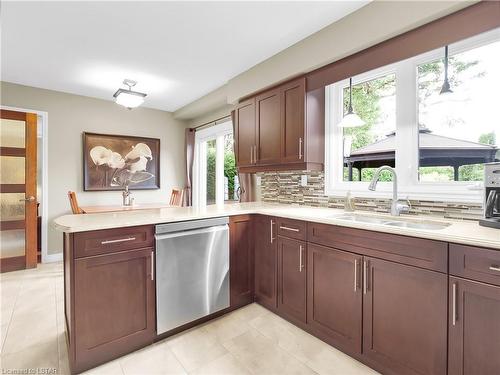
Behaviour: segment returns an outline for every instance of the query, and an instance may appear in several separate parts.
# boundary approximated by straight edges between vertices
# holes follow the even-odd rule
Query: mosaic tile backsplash
[[[310,206],[338,208],[344,208],[344,197],[331,197],[324,195],[324,172],[310,171],[291,171],[289,172],[264,172],[256,174],[261,178],[260,192],[262,201],[266,202],[294,204]],[[470,220],[479,220],[483,214],[482,205],[471,203],[410,200],[411,208],[407,215],[425,215],[444,218]],[[356,210],[389,213],[390,209],[390,199],[354,198]],[[301,175],[308,175],[308,183],[306,187],[300,186]]]

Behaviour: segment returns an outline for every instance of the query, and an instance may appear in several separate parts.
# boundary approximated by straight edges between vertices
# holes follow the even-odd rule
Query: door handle
[[[301,137],[299,137],[299,153],[298,158],[301,159],[302,159],[302,144],[303,142]]]
[[[456,283],[453,283],[452,286],[452,322],[453,326],[455,326],[457,321],[457,306],[456,308],[457,300],[457,287]]]
[[[26,202],[33,202],[37,199],[33,196],[29,196],[29,197],[21,199],[18,200],[21,202],[25,201]]]
[[[280,226],[280,229],[290,231],[297,232],[301,231],[300,230],[296,228],[292,228],[284,226]]]
[[[358,280],[357,275],[358,263],[358,259],[355,259],[354,262],[354,292],[358,291],[357,290]]]
[[[152,250],[151,255],[151,280],[154,281],[154,253]]]
[[[253,145],[250,149],[250,164],[253,164]]]
[[[131,241],[135,240],[137,238],[133,237],[127,237],[129,238],[125,238],[113,240],[109,240],[101,241],[101,243],[102,245],[116,243]]]
[[[363,264],[363,294],[366,294],[368,289],[368,261],[364,261]]]
[[[304,267],[303,260],[303,246],[301,245],[299,245],[299,272],[303,272],[302,271]]]
[[[254,164],[258,163],[257,162],[257,147],[256,145],[252,146],[254,147]]]
[[[496,265],[493,265],[488,268],[493,271],[497,271],[500,272],[500,266]]]
[[[272,244],[275,238],[274,239],[273,228],[274,222],[271,218],[270,223],[270,243]]]

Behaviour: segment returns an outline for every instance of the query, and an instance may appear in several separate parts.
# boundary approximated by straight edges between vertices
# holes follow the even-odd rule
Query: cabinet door
[[[255,99],[250,99],[238,105],[235,110],[235,144],[237,163],[238,167],[253,165],[255,161],[254,153],[256,148],[256,134],[255,111]]]
[[[255,259],[255,295],[256,301],[272,309],[277,308],[277,248],[276,225],[276,219],[266,216],[258,216],[254,219]]]
[[[361,274],[362,256],[330,248],[317,245],[308,244],[307,252],[308,298],[308,323],[314,331],[319,331],[328,337],[333,344],[345,348],[349,351],[361,352],[362,322],[362,303]]]
[[[257,164],[266,164],[279,163],[281,158],[281,142],[280,97],[280,92],[278,88],[267,92],[256,97],[257,139],[258,137],[257,152]]]
[[[75,371],[81,371],[107,361],[153,342],[155,334],[155,297],[153,276],[153,249],[150,248],[84,258],[75,260],[74,295],[75,331],[73,335],[75,340],[76,367]]]
[[[446,374],[447,364],[447,275],[436,272],[372,258],[365,258],[363,265],[364,278],[363,283],[363,352],[366,357],[377,362],[389,372],[404,374]]]
[[[460,375],[472,375],[476,374],[491,375],[500,374],[500,287],[466,280],[450,276],[449,304],[449,374]]]
[[[305,162],[305,133],[304,129],[305,117],[305,78],[300,78],[281,87],[281,110],[282,132],[282,149],[281,151],[283,163],[294,162]]]
[[[278,237],[278,310],[290,318],[299,320],[306,323],[306,246],[305,242],[282,237]]]
[[[253,235],[251,215],[234,216],[230,218],[230,303],[231,307],[238,307],[253,302],[254,296],[254,266],[253,243]]]

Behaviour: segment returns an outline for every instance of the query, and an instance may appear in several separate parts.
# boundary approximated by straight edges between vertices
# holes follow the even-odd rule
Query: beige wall
[[[130,135],[160,138],[161,189],[149,191],[132,191],[137,203],[152,202],[168,202],[172,187],[176,186],[180,187],[184,186],[184,133],[185,123],[174,119],[171,113],[163,111],[144,108],[129,110],[110,101],[1,82],[1,105],[48,112],[48,192],[48,218],[49,222],[48,237],[48,251],[50,255],[62,251],[62,234],[51,228],[51,221],[58,216],[70,213],[69,203],[66,195],[68,190],[76,191],[80,205],[121,204],[121,192],[83,192],[82,161],[82,131]]]
[[[196,119],[220,107],[221,95],[226,94],[226,103],[234,103],[243,97],[293,77],[313,70],[417,27],[471,5],[477,1],[382,1],[376,0],[355,12],[315,33],[231,79],[224,86],[176,111],[174,115],[184,119]]]

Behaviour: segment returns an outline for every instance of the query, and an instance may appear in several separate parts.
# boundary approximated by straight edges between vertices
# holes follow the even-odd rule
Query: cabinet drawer
[[[450,274],[462,277],[484,282],[500,286],[500,251],[463,245],[450,244]]]
[[[289,219],[277,218],[278,235],[291,238],[302,240],[306,240],[306,222],[295,220]]]
[[[96,255],[126,250],[150,247],[154,247],[154,228],[152,225],[140,226],[101,230],[95,231],[74,233],[75,258],[79,258]]]
[[[446,273],[448,266],[448,244],[444,242],[364,230],[332,225],[315,223],[308,223],[307,241],[347,251],[419,267]]]

